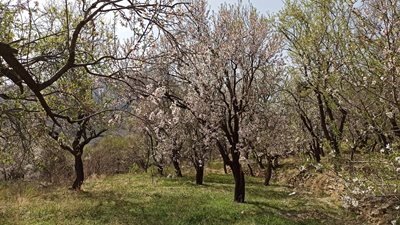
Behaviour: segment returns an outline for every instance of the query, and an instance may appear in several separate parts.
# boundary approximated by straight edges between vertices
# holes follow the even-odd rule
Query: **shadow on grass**
[[[309,207],[305,207],[307,201],[311,201],[313,200],[306,197],[298,195],[293,196],[289,196],[289,193],[293,191],[284,186],[276,185],[267,186],[262,185],[261,179],[257,178],[249,178],[246,184],[246,199],[249,199],[243,205],[248,205],[252,210],[255,217],[260,217],[261,221],[268,215],[268,218],[274,217],[282,220],[295,221],[296,224],[319,224],[317,220],[325,220],[324,224],[334,224],[336,223],[331,221],[326,222],[326,219],[332,219],[331,215],[323,212],[323,207],[313,211]],[[231,175],[215,174],[211,174],[205,177],[205,184],[200,186],[194,184],[193,177],[189,176],[182,178],[165,179],[171,185],[182,185],[194,186],[200,189],[207,189],[216,192],[225,192],[225,196],[229,196],[233,195],[234,184]],[[214,211],[221,213],[217,207]],[[233,197],[231,198],[225,200],[227,201],[232,201]],[[211,206],[214,203],[210,203]],[[234,219],[230,222],[234,222]]]
[[[207,206],[210,200],[200,195],[191,196],[189,200],[186,196],[181,196],[177,193],[153,193],[149,194],[141,193],[140,199],[134,199],[138,196],[121,196],[113,192],[97,192],[95,193],[85,193],[81,196],[92,201],[98,202],[96,205],[76,211],[68,216],[71,218],[81,217],[94,223],[141,224],[229,224],[235,221],[235,218],[230,216],[222,216],[225,212],[223,208],[218,211],[212,210]],[[122,199],[130,199],[129,201]]]
[[[77,214],[69,215],[72,217],[77,217],[86,216],[86,219],[91,218],[90,221],[98,223],[105,223],[116,222],[122,224],[220,224],[233,224],[239,222],[242,224],[256,223],[257,224],[301,224],[276,214],[270,209],[273,207],[262,208],[262,210],[253,210],[251,205],[234,203],[224,198],[210,198],[201,194],[199,195],[193,194],[190,199],[185,196],[180,196],[176,193],[154,193],[146,195],[149,199],[145,202],[141,200],[137,202],[122,200],[120,195],[110,192],[100,192],[92,194],[85,194],[86,198],[90,198],[94,201],[104,202],[94,207],[88,208]],[[123,198],[129,198],[129,195]]]
[[[301,207],[305,200],[299,196],[292,197],[288,196],[289,191],[278,186],[265,187],[254,178],[248,179],[245,198],[249,200],[244,204],[233,203],[233,190],[234,186],[232,175],[208,174],[205,178],[205,185],[198,186],[194,182],[194,177],[188,176],[181,178],[159,178],[155,183],[147,177],[143,176],[132,177],[128,175],[115,177],[101,181],[101,186],[94,183],[84,192],[58,191],[38,196],[40,203],[39,208],[30,215],[29,219],[38,224],[165,224],[266,224],[319,224],[314,220],[320,218],[314,214],[306,214],[308,209]],[[11,217],[4,216],[2,220],[0,217],[0,224],[12,224]],[[309,220],[305,217],[300,218],[296,215],[309,215],[313,220]]]

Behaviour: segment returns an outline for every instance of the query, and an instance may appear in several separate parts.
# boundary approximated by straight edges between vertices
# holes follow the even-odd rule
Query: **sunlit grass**
[[[199,186],[194,184],[193,177],[177,178],[168,178],[152,177],[147,174],[127,174],[100,178],[91,178],[84,185],[84,191],[80,192],[69,191],[66,187],[39,188],[36,184],[28,183],[9,183],[0,185],[0,224],[334,224],[340,221],[343,216],[340,208],[330,208],[311,196],[297,195],[289,196],[291,190],[280,186],[263,187],[261,178],[247,178],[246,204],[233,203],[233,183],[231,175],[209,174],[205,177],[205,185]]]

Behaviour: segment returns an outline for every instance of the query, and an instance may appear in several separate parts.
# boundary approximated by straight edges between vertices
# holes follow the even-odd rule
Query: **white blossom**
[[[394,117],[394,113],[390,111],[391,112],[386,112],[386,116],[391,119]]]

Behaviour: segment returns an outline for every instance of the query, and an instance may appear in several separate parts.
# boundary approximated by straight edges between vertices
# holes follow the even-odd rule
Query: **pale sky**
[[[253,6],[257,8],[257,10],[261,13],[274,13],[279,11],[283,6],[283,0],[242,0],[244,4],[245,3],[250,2]],[[208,0],[209,4],[210,5],[212,10],[217,10],[220,4],[223,3],[233,4],[238,2],[240,0]]]
[[[275,13],[282,9],[284,4],[283,1],[285,0],[242,0],[243,3],[246,4],[249,2],[255,7],[256,7],[259,12],[265,14],[271,13]],[[219,7],[222,3],[234,4],[239,2],[239,0],[208,0],[208,2],[211,8],[211,10],[217,11]],[[127,28],[119,26],[117,31],[117,35],[122,39],[129,38],[131,34],[131,30]]]

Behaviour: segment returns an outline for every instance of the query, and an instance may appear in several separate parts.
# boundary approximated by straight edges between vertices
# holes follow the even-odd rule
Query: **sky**
[[[274,13],[278,12],[279,10],[283,8],[284,3],[282,2],[285,0],[242,0],[243,3],[246,4],[249,2],[255,7],[256,7],[259,12],[263,14]],[[217,11],[219,7],[222,3],[233,4],[237,3],[240,1],[238,0],[208,0],[211,10]],[[118,36],[122,39],[129,38],[131,33],[131,31],[127,28],[119,27],[117,31]]]
[[[283,0],[243,0],[243,4],[244,3],[250,2],[253,6],[257,8],[257,10],[261,13],[274,13],[279,11],[283,6]],[[238,2],[238,0],[208,0],[209,4],[210,5],[212,10],[217,10],[220,4],[224,3],[233,4]]]

